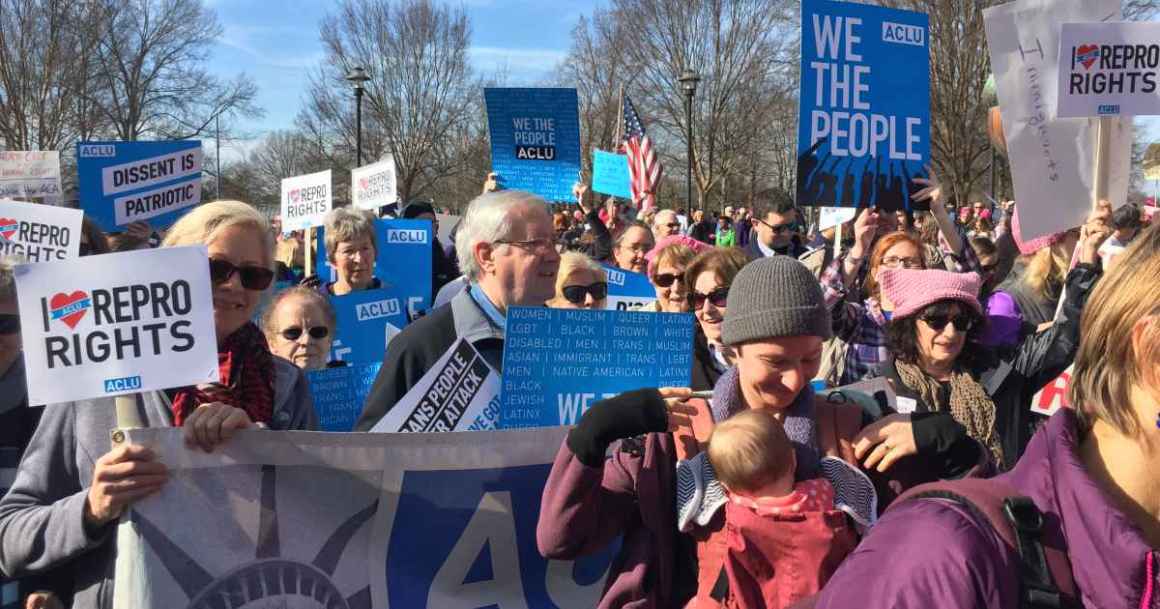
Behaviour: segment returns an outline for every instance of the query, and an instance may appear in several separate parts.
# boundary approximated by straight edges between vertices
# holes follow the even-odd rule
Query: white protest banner
[[[25,199],[34,198],[58,199],[62,195],[60,173],[59,151],[2,151],[0,155],[0,198],[8,197]]]
[[[821,207],[818,229],[820,231],[839,225],[854,219],[859,210],[853,207]]]
[[[44,262],[79,257],[83,214],[81,210],[17,201],[0,201],[0,255],[18,255],[28,262]]]
[[[325,216],[332,208],[331,170],[288,178],[281,181],[281,214],[284,231],[301,230],[323,225]]]
[[[618,542],[576,561],[545,560],[536,548],[536,529],[546,478],[567,429],[559,427],[535,430],[436,434],[376,434],[243,431],[210,454],[185,448],[180,429],[128,429],[126,441],[151,447],[170,474],[160,491],[133,504],[118,527],[113,609],[264,607],[363,609],[514,607],[537,609],[596,607]]]
[[[1160,96],[1156,93],[1160,80],[1160,22],[1109,22],[1105,23],[1063,23],[1060,39],[1059,101],[1057,117],[1075,117],[1160,115]]]
[[[1062,407],[1068,408],[1072,407],[1068,399],[1068,393],[1074,365],[1069,367],[1060,376],[1045,386],[1033,397],[1030,410],[1037,414],[1050,417]]]
[[[497,428],[500,411],[500,377],[469,342],[461,339],[441,357],[371,430],[379,433],[473,431]]]
[[[21,265],[15,269],[20,312],[24,358],[31,405],[80,400],[218,381],[218,363],[207,249],[203,246],[140,250],[64,261]]]
[[[1067,230],[1082,225],[1093,207],[1090,195],[1094,189],[1097,122],[1056,118],[1059,64],[1059,32],[1063,23],[1119,20],[1120,0],[1018,0],[984,10],[984,19],[992,67],[995,75],[1003,128],[1014,181],[1015,198],[1019,203],[1022,238],[1027,240]],[[1114,207],[1123,206],[1127,195],[1133,129],[1130,122],[1116,120],[1112,122],[1109,146],[1107,194]]]
[[[376,210],[381,207],[397,201],[395,164],[392,155],[386,155],[382,161],[355,169],[351,173],[352,184],[351,189],[352,205],[358,209]]]

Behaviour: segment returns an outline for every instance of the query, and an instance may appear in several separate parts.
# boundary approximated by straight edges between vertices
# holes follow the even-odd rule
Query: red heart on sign
[[[50,308],[54,314],[53,317],[56,318],[56,312],[69,306],[79,302],[88,300],[88,293],[78,290],[70,294],[58,293],[52,296],[49,302]],[[77,325],[87,312],[89,306],[87,303],[81,308],[58,318],[72,329]]]
[[[1085,69],[1090,69],[1093,64],[1099,59],[1099,45],[1090,44],[1088,45],[1081,45],[1076,49],[1077,55],[1077,60],[1084,65]]]
[[[300,189],[296,189],[289,191],[289,198],[292,203],[297,203],[300,198]]]
[[[5,239],[9,239],[17,232],[18,226],[18,220],[7,218],[0,218],[0,235]]]
[[[367,189],[369,185],[369,181],[365,178],[360,178],[359,185],[361,189]]]

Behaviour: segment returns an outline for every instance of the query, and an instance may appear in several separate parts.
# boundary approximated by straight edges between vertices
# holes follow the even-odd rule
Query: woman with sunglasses
[[[694,336],[694,362],[690,387],[695,391],[712,389],[721,375],[733,365],[734,351],[722,343],[722,328],[727,308],[728,291],[737,273],[749,262],[749,258],[742,250],[735,248],[724,249],[716,248],[699,254],[686,269],[685,279],[690,288],[688,299],[697,322],[697,331]]]
[[[111,608],[114,590],[116,524],[123,511],[136,501],[159,490],[168,481],[167,469],[147,446],[121,444],[110,450],[109,431],[117,426],[113,397],[46,406],[9,492],[0,503],[0,573],[26,575],[64,567],[71,577],[74,608],[81,609]],[[236,201],[216,201],[194,208],[170,228],[163,247],[203,245],[208,251],[221,383],[146,392],[132,396],[143,424],[150,427],[182,427],[187,445],[208,451],[230,440],[239,429],[259,427],[282,430],[312,430],[318,425],[305,375],[296,366],[272,354],[261,331],[250,321],[265,289],[273,279],[273,245],[266,219],[248,204]]]
[[[603,267],[584,254],[576,252],[566,252],[560,255],[560,263],[556,281],[556,296],[545,304],[550,308],[604,310],[608,293],[608,285]]]
[[[672,235],[661,239],[645,256],[647,263],[648,276],[656,291],[657,299],[653,306],[646,309],[655,312],[682,313],[691,311],[687,296],[689,287],[685,282],[685,273],[688,265],[697,254],[710,250],[711,246],[682,235]]]
[[[291,362],[303,370],[313,370],[327,367],[336,325],[336,314],[328,300],[317,292],[304,287],[292,287],[278,293],[264,312],[262,326],[267,340],[273,353]]]

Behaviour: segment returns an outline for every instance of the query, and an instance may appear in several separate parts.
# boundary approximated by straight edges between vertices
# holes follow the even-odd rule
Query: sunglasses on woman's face
[[[242,285],[245,289],[257,291],[266,289],[272,282],[275,273],[268,268],[256,266],[237,266],[225,260],[211,258],[209,262],[212,282],[216,285],[226,283],[236,272],[239,276]]]
[[[727,298],[729,287],[718,287],[707,294],[704,294],[694,291],[688,295],[688,299],[695,311],[701,309],[706,301],[710,302],[716,308],[727,308]]]
[[[952,323],[956,330],[964,333],[969,331],[974,327],[975,321],[971,318],[966,316],[933,315],[919,318],[936,332],[942,332],[948,323]]]
[[[289,341],[296,341],[303,335],[303,328],[292,326],[282,330],[280,334],[284,338]],[[317,340],[321,340],[325,338],[329,335],[329,329],[324,326],[315,326],[308,329],[307,333],[310,338]]]
[[[565,299],[570,303],[579,305],[586,303],[586,295],[591,295],[594,301],[599,301],[605,299],[608,293],[608,284],[605,282],[598,282],[587,286],[577,285],[564,286],[561,291]]]
[[[668,288],[676,281],[684,281],[683,274],[663,273],[665,274],[658,274],[654,276],[654,283],[661,288]]]

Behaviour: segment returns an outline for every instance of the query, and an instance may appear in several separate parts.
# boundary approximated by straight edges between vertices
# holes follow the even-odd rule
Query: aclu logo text
[[[138,390],[142,387],[141,376],[137,376],[118,378],[112,378],[104,380],[104,393],[115,393]]]
[[[400,315],[400,303],[398,299],[385,299],[387,300],[375,301],[357,305],[356,310],[357,319],[359,322],[386,317]]]
[[[80,145],[80,156],[83,158],[111,158],[116,156],[115,146],[110,144],[104,145]]]
[[[387,232],[387,243],[410,244],[427,244],[427,231],[420,229],[389,229]]]

